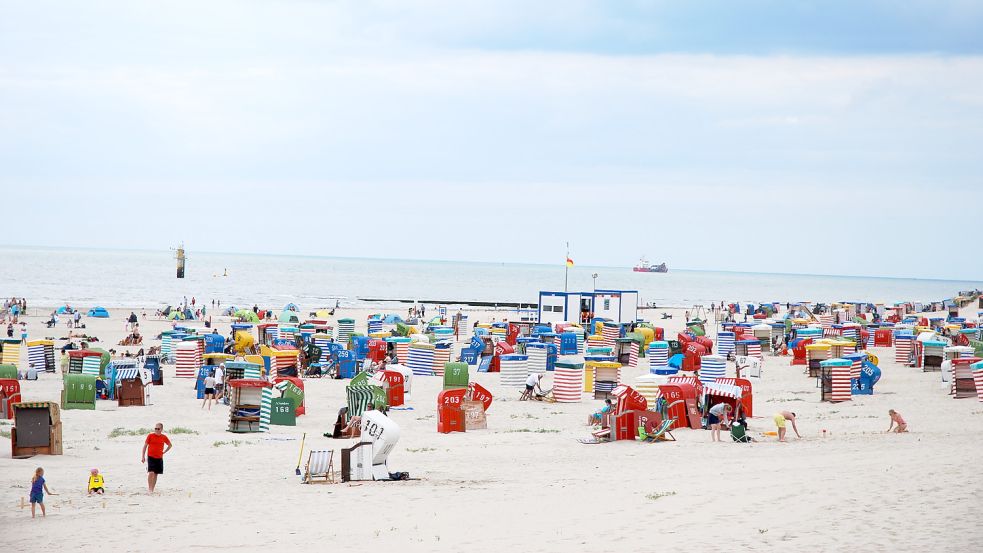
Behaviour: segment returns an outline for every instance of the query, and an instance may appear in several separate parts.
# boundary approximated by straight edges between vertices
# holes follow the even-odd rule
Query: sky
[[[0,244],[165,249],[183,241],[188,250],[563,264],[567,241],[575,263],[629,267],[642,255],[677,268],[979,280],[983,161],[983,3],[966,1],[467,1],[174,1],[0,2],[0,186],[5,212]]]

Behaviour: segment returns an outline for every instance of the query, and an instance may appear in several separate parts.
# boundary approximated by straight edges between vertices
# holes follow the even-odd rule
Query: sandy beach
[[[978,504],[983,487],[972,466],[981,451],[983,405],[972,399],[952,400],[936,374],[897,365],[889,348],[873,348],[884,374],[873,395],[838,404],[821,403],[816,383],[785,357],[765,356],[761,379],[753,379],[755,417],[748,420],[751,434],[762,441],[753,444],[711,443],[709,431],[677,429],[677,442],[582,444],[575,440],[590,433],[583,420],[601,404],[587,399],[575,404],[518,402],[519,390],[500,388],[498,373],[472,373],[471,378],[495,393],[486,430],[438,435],[435,398],[442,385],[438,377],[416,377],[407,410],[389,412],[401,429],[401,439],[389,459],[390,470],[409,472],[414,481],[302,485],[294,473],[303,432],[307,434],[305,450],[348,447],[351,441],[323,438],[344,402],[345,380],[306,380],[306,413],[295,427],[273,426],[268,434],[227,433],[227,406],[201,411],[190,380],[173,379],[173,365],[166,366],[164,387],[154,387],[152,406],[119,408],[111,401],[98,401],[96,411],[63,410],[64,455],[11,460],[8,439],[0,439],[0,518],[6,544],[15,549],[60,547],[67,542],[82,551],[143,551],[233,548],[252,551],[275,547],[364,547],[418,551],[583,551],[605,549],[646,551],[668,547],[714,547],[743,551],[836,551],[969,551],[983,536],[969,519],[966,507]],[[114,430],[150,428],[160,420],[174,444],[154,497],[147,494],[145,466],[139,460],[144,435],[109,437]],[[53,495],[47,498],[48,518],[33,520],[23,506],[35,466],[43,466]],[[111,319],[85,319],[88,334],[100,337],[99,347],[118,349],[128,309],[116,309]],[[761,433],[775,429],[770,417],[779,410],[795,410],[803,437],[782,445]],[[62,383],[60,374],[45,374],[37,381],[21,381],[25,401],[58,401]],[[107,495],[86,497],[85,486],[89,469],[98,467],[107,480]],[[26,317],[31,338],[66,336],[66,328],[45,329],[40,316]],[[911,428],[910,434],[885,434],[890,407],[903,413]],[[171,322],[148,319],[140,325],[148,337],[168,328]],[[470,310],[471,320],[501,319],[501,312]],[[682,329],[682,310],[674,311],[666,335]],[[644,359],[637,369],[624,369],[623,382],[648,371]],[[364,323],[368,309],[337,312]],[[216,326],[227,335],[228,319]]]

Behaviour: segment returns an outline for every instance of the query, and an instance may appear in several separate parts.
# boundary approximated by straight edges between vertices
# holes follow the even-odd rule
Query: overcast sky
[[[563,263],[565,240],[577,264],[632,265],[641,254],[679,268],[981,279],[983,220],[983,3],[967,1],[703,1],[320,1],[0,2],[0,177],[5,224],[0,240],[9,244],[164,249],[181,241],[193,250],[320,255]]]

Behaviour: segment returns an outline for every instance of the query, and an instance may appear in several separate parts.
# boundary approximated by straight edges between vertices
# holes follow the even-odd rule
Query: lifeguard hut
[[[637,320],[638,290],[597,290],[593,292],[560,292],[540,291],[538,320],[541,324],[567,322],[587,322],[592,318],[598,318],[620,323],[631,323]]]

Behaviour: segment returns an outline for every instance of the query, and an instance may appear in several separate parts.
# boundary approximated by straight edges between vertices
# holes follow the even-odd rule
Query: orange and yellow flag
[[[573,267],[574,265],[574,263],[572,259],[568,257],[566,259],[566,266],[569,267]]]

